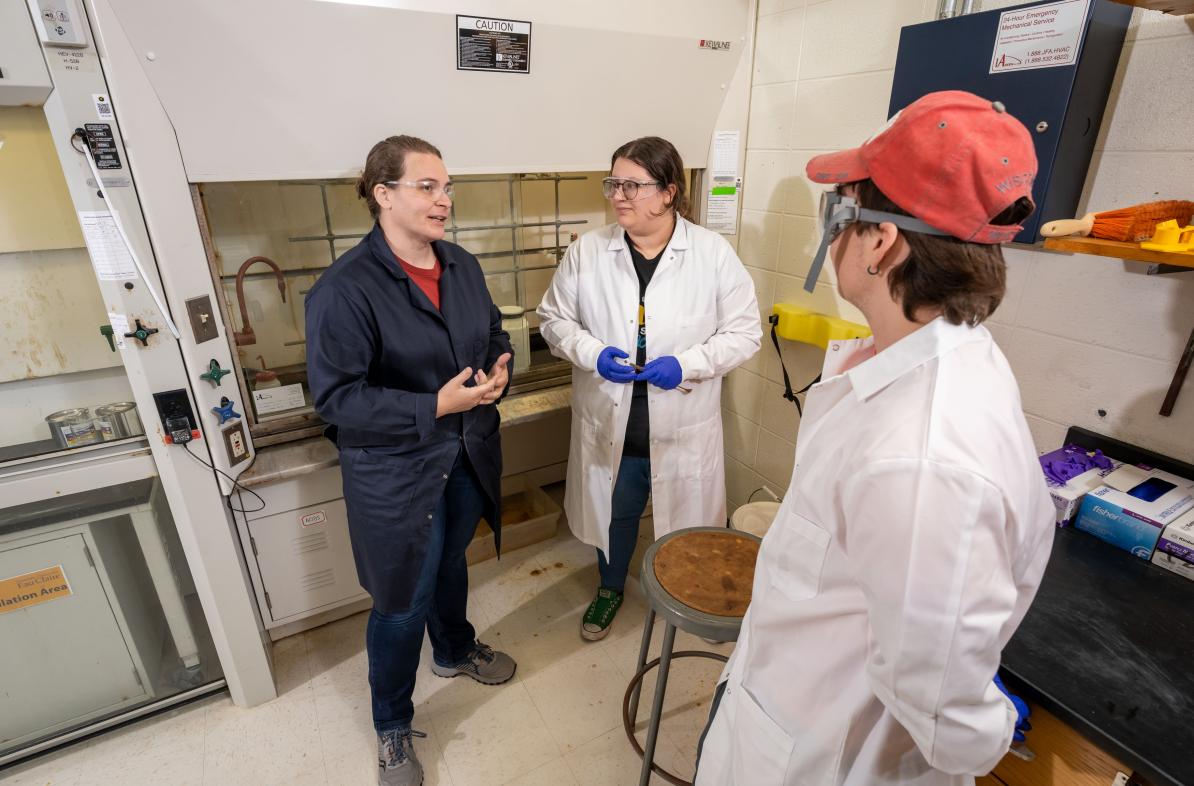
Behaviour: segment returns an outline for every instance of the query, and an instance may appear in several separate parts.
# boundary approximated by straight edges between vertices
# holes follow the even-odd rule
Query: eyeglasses
[[[439,198],[441,194],[449,199],[453,199],[454,189],[454,184],[450,181],[441,186],[436,180],[428,179],[416,181],[385,181],[383,184],[390,187],[401,186],[417,189],[425,196],[433,200]]]
[[[620,190],[626,200],[637,200],[641,186],[660,186],[659,181],[640,181],[619,178],[607,177],[602,180],[602,193],[605,198],[610,199]]]
[[[822,233],[821,242],[807,274],[804,288],[808,292],[813,292],[830,244],[850,225],[857,222],[880,223],[890,223],[906,231],[945,237],[949,234],[913,217],[862,208],[854,197],[847,196],[834,189],[822,193],[818,213],[818,223]]]

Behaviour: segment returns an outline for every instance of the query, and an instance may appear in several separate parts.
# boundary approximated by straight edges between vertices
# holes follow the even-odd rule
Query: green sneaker
[[[623,593],[604,588],[600,588],[584,615],[581,626],[581,634],[584,639],[591,641],[602,640],[608,633],[613,620],[624,599]]]

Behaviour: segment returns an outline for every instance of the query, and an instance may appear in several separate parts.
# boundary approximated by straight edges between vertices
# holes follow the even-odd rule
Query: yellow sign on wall
[[[0,613],[7,612],[36,605],[73,594],[72,590],[61,565],[6,579],[0,579]]]

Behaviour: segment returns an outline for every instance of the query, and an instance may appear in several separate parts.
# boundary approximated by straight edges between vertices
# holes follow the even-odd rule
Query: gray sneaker
[[[378,748],[379,786],[420,786],[423,782],[423,769],[417,758],[412,738],[416,736],[422,738],[427,737],[425,733],[408,729],[396,729],[378,734]]]
[[[451,666],[441,666],[433,662],[431,671],[439,677],[451,678],[460,675],[466,675],[483,684],[496,685],[509,681],[515,673],[516,663],[508,654],[494,650],[489,646],[477,641],[471,653],[461,662]]]

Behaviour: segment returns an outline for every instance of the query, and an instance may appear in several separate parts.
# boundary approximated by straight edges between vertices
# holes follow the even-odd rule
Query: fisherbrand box
[[[1106,477],[1103,484],[1086,495],[1074,525],[1143,559],[1150,559],[1164,528],[1194,507],[1194,480],[1185,479],[1157,469],[1147,470],[1125,465]]]

